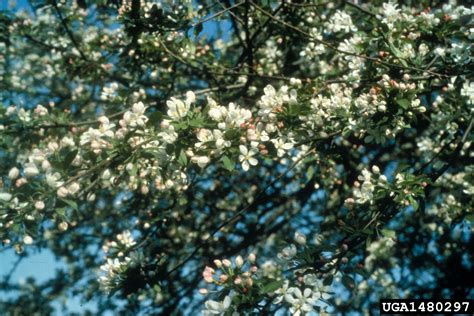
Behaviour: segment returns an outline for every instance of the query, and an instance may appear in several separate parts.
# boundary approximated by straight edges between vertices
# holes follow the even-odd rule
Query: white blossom
[[[12,199],[12,195],[10,193],[4,192],[0,192],[0,201],[8,202],[9,201]]]
[[[27,178],[32,177],[33,177],[39,174],[39,170],[38,169],[34,163],[30,163],[25,166],[24,173]]]
[[[11,168],[8,174],[8,177],[13,180],[17,178],[18,178],[18,177],[20,173],[19,169],[15,167],[14,167],[12,168]]]
[[[288,260],[292,259],[296,254],[297,252],[296,246],[294,244],[290,244],[290,245],[284,248],[278,255],[279,258],[282,258]]]
[[[289,150],[293,148],[294,144],[291,142],[286,142],[283,138],[280,138],[276,139],[272,139],[272,141],[277,151],[278,158],[279,157],[281,157],[285,155]]]
[[[240,144],[239,149],[240,151],[239,160],[242,164],[242,167],[244,171],[248,171],[250,166],[250,165],[254,166],[258,164],[258,160],[257,159],[253,157],[257,152],[256,150],[252,148],[250,150],[245,146]]]
[[[306,243],[306,236],[303,234],[299,232],[295,232],[294,238],[295,242],[301,245],[305,245]]]
[[[345,33],[358,31],[357,30],[357,29],[353,23],[350,15],[349,15],[343,11],[339,10],[337,10],[335,14],[331,17],[329,21],[326,25],[329,32],[335,32],[333,33],[341,32],[341,31]]]
[[[195,162],[198,166],[202,168],[206,167],[209,163],[210,162],[210,158],[206,156],[196,156],[192,158],[192,161],[196,161]]]
[[[226,296],[223,300],[224,301],[219,301],[209,300],[205,302],[205,307],[207,308],[203,311],[203,315],[222,315],[227,311],[230,306],[232,301],[230,296]]]
[[[290,310],[293,316],[298,316],[304,313],[308,313],[313,311],[313,306],[316,302],[316,300],[313,296],[312,289],[307,288],[302,292],[299,288],[293,287],[289,288],[285,296],[285,301],[291,305]]]
[[[31,236],[27,235],[25,235],[23,239],[24,244],[29,245],[31,245],[33,242],[33,238]]]
[[[179,120],[187,115],[188,112],[190,108],[191,103],[191,99],[188,98],[185,102],[173,97],[171,97],[171,99],[166,102],[168,108],[167,113],[167,114],[171,119],[175,120]]]

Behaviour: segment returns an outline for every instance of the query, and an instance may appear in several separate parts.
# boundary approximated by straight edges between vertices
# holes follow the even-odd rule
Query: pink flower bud
[[[228,278],[228,276],[224,274],[222,274],[219,278],[220,282],[226,282]]]
[[[204,280],[208,283],[212,283],[213,281],[213,274],[216,272],[210,267],[206,266],[203,272],[203,276]]]

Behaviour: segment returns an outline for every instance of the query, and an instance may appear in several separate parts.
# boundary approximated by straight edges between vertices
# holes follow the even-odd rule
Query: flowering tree
[[[271,314],[288,311],[295,314],[377,310],[379,298],[420,297],[474,297],[474,283],[472,275],[473,169],[472,139],[474,95],[472,44],[474,38],[471,7],[440,1],[356,1],[198,1],[30,0],[30,11],[0,11],[0,101],[0,235],[4,249],[14,248],[22,259],[39,248],[47,248],[69,265],[47,283],[12,284],[8,277],[0,283],[2,292],[15,293],[0,301],[0,309],[15,314],[51,313],[55,300],[66,306],[73,295],[95,303],[97,315],[106,311],[148,314]]]

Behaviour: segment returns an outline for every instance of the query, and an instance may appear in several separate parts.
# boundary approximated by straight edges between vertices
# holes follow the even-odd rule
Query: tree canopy
[[[473,248],[474,192],[473,136],[474,82],[473,68],[474,7],[454,1],[322,1],[223,0],[209,1],[30,0],[26,9],[12,8],[0,12],[0,228],[1,252],[13,248],[21,259],[45,247],[68,265],[44,284],[31,279],[17,285],[7,277],[0,281],[0,309],[10,315],[67,314],[71,297],[95,304],[93,309],[84,308],[81,314],[154,315],[239,315],[376,313],[380,298],[474,298]]]

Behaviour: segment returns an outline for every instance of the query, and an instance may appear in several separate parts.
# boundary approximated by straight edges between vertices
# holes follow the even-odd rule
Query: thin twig
[[[195,27],[206,22],[211,20],[241,5],[245,3],[247,1],[242,1],[240,2],[235,4],[220,11],[192,25],[191,27]]]
[[[29,34],[25,34],[24,37],[28,40],[32,42],[50,50],[54,50],[63,51],[65,50],[61,47],[54,46],[49,44],[47,44],[36,39],[30,35]]]
[[[375,14],[365,9],[359,5],[350,1],[345,1],[346,4],[356,9],[373,18],[377,19]]]
[[[315,7],[324,6],[329,4],[333,2],[330,1],[329,2],[319,3],[320,4],[304,3],[299,3],[287,2],[283,2],[285,5],[290,6],[305,8],[310,7]]]
[[[53,6],[65,30],[72,42],[75,47],[79,52],[82,58],[86,61],[88,61],[88,59],[84,53],[82,51],[79,45],[79,44],[74,37],[74,35],[70,29],[69,28],[57,4],[57,0],[53,0]]]
[[[67,123],[60,123],[44,125],[37,125],[29,127],[21,127],[17,129],[23,128],[30,129],[41,129],[64,128],[68,128],[99,124],[101,122],[97,119],[90,120],[74,123],[75,122]],[[194,94],[196,95],[200,95],[221,90],[230,90],[242,88],[246,85],[242,83],[237,84],[221,87],[208,88],[195,91]],[[128,109],[125,109],[118,112],[111,114],[107,116],[110,120],[118,117],[124,114]],[[185,97],[187,95],[184,93],[173,96],[177,98]],[[6,125],[5,131],[14,130],[14,129]],[[150,104],[150,106],[156,106],[158,103],[154,104]]]
[[[313,36],[309,33],[291,24],[277,18],[262,8],[254,2],[250,0],[250,3],[259,11],[263,14],[269,17],[276,22],[281,24],[293,30],[310,38],[317,43],[323,44],[324,45],[339,53],[346,55],[358,57],[364,59],[390,67],[394,68],[405,69],[422,72],[430,73],[437,76],[442,77],[449,77],[449,76],[431,71],[418,68],[414,67],[400,65],[387,62],[377,58],[346,51],[342,50],[330,43],[324,40],[319,39]]]
[[[233,12],[230,10],[228,12],[231,16],[233,18],[237,21],[243,25],[244,24],[243,20],[239,17]],[[226,9],[230,9],[230,7],[232,6],[227,7],[222,3],[219,0],[219,4],[222,8]],[[244,2],[246,1],[241,1]]]
[[[444,166],[438,171],[433,173],[429,176],[432,183],[433,183],[438,179],[449,169],[456,158],[461,151],[464,145],[468,135],[469,135],[473,126],[474,120],[474,118],[471,118],[469,125],[464,134],[461,140],[458,144],[454,151],[447,157],[446,158]]]
[[[13,266],[8,273],[9,274],[6,274],[4,279],[4,283],[8,284],[13,274],[16,270],[21,262],[25,257],[24,255],[21,255],[14,264]]]

